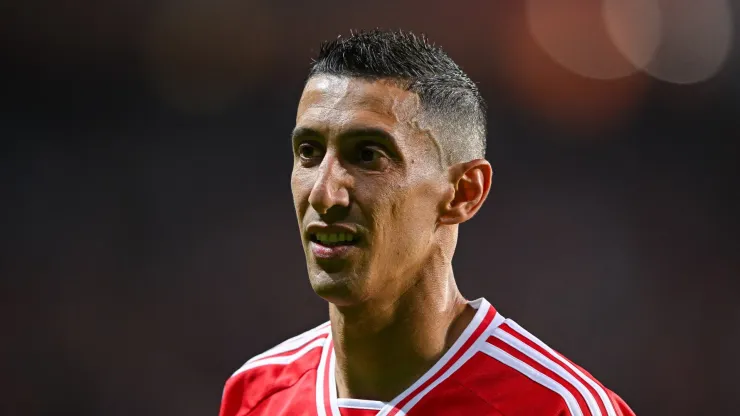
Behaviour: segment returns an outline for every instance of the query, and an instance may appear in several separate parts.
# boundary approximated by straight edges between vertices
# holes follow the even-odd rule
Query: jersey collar
[[[408,388],[384,406],[376,416],[397,416],[404,415],[428,393],[460,367],[477,350],[478,344],[485,341],[486,335],[502,322],[504,318],[498,314],[492,305],[482,297],[468,303],[478,311],[461,335],[437,363]],[[336,363],[331,332],[323,348],[318,370],[316,388],[316,403],[319,416],[341,416],[337,402],[337,394],[335,376],[335,367]],[[359,405],[365,401],[356,399],[352,401]],[[377,403],[373,401],[368,401],[368,408]]]

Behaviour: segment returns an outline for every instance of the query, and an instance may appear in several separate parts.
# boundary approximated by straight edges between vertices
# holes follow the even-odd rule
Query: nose
[[[331,153],[327,153],[319,166],[316,180],[309,196],[309,202],[314,209],[321,215],[325,215],[330,209],[337,206],[342,207],[349,207],[349,189],[351,179],[348,173],[341,164],[337,157]]]

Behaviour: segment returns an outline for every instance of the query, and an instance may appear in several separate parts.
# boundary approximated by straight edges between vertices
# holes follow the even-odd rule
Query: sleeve
[[[632,409],[628,406],[624,400],[615,393],[610,390],[607,390],[607,393],[615,409],[617,416],[636,416]]]
[[[243,416],[247,414],[248,410],[245,405],[243,399],[245,388],[245,382],[244,377],[235,376],[227,380],[224,387],[220,409],[219,416]]]

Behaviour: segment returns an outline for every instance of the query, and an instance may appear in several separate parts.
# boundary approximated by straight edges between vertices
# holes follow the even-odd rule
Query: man
[[[572,415],[603,416],[633,415],[626,404],[582,369],[564,358],[511,320],[503,318],[484,298],[468,302],[457,289],[451,265],[460,224],[477,214],[491,187],[492,168],[485,158],[485,104],[475,85],[443,51],[411,33],[375,31],[325,43],[312,67],[298,106],[292,139],[294,159],[291,186],[311,284],[316,293],[328,301],[330,321],[285,342],[249,360],[226,383],[220,416],[293,415],[347,416],[436,415]]]

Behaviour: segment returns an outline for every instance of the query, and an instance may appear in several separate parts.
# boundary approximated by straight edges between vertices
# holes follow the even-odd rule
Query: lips
[[[349,224],[335,224],[329,225],[318,223],[312,223],[306,229],[308,237],[310,241],[310,247],[313,254],[317,259],[338,259],[346,256],[353,250],[357,248],[357,244],[361,241],[361,235],[356,226]]]

